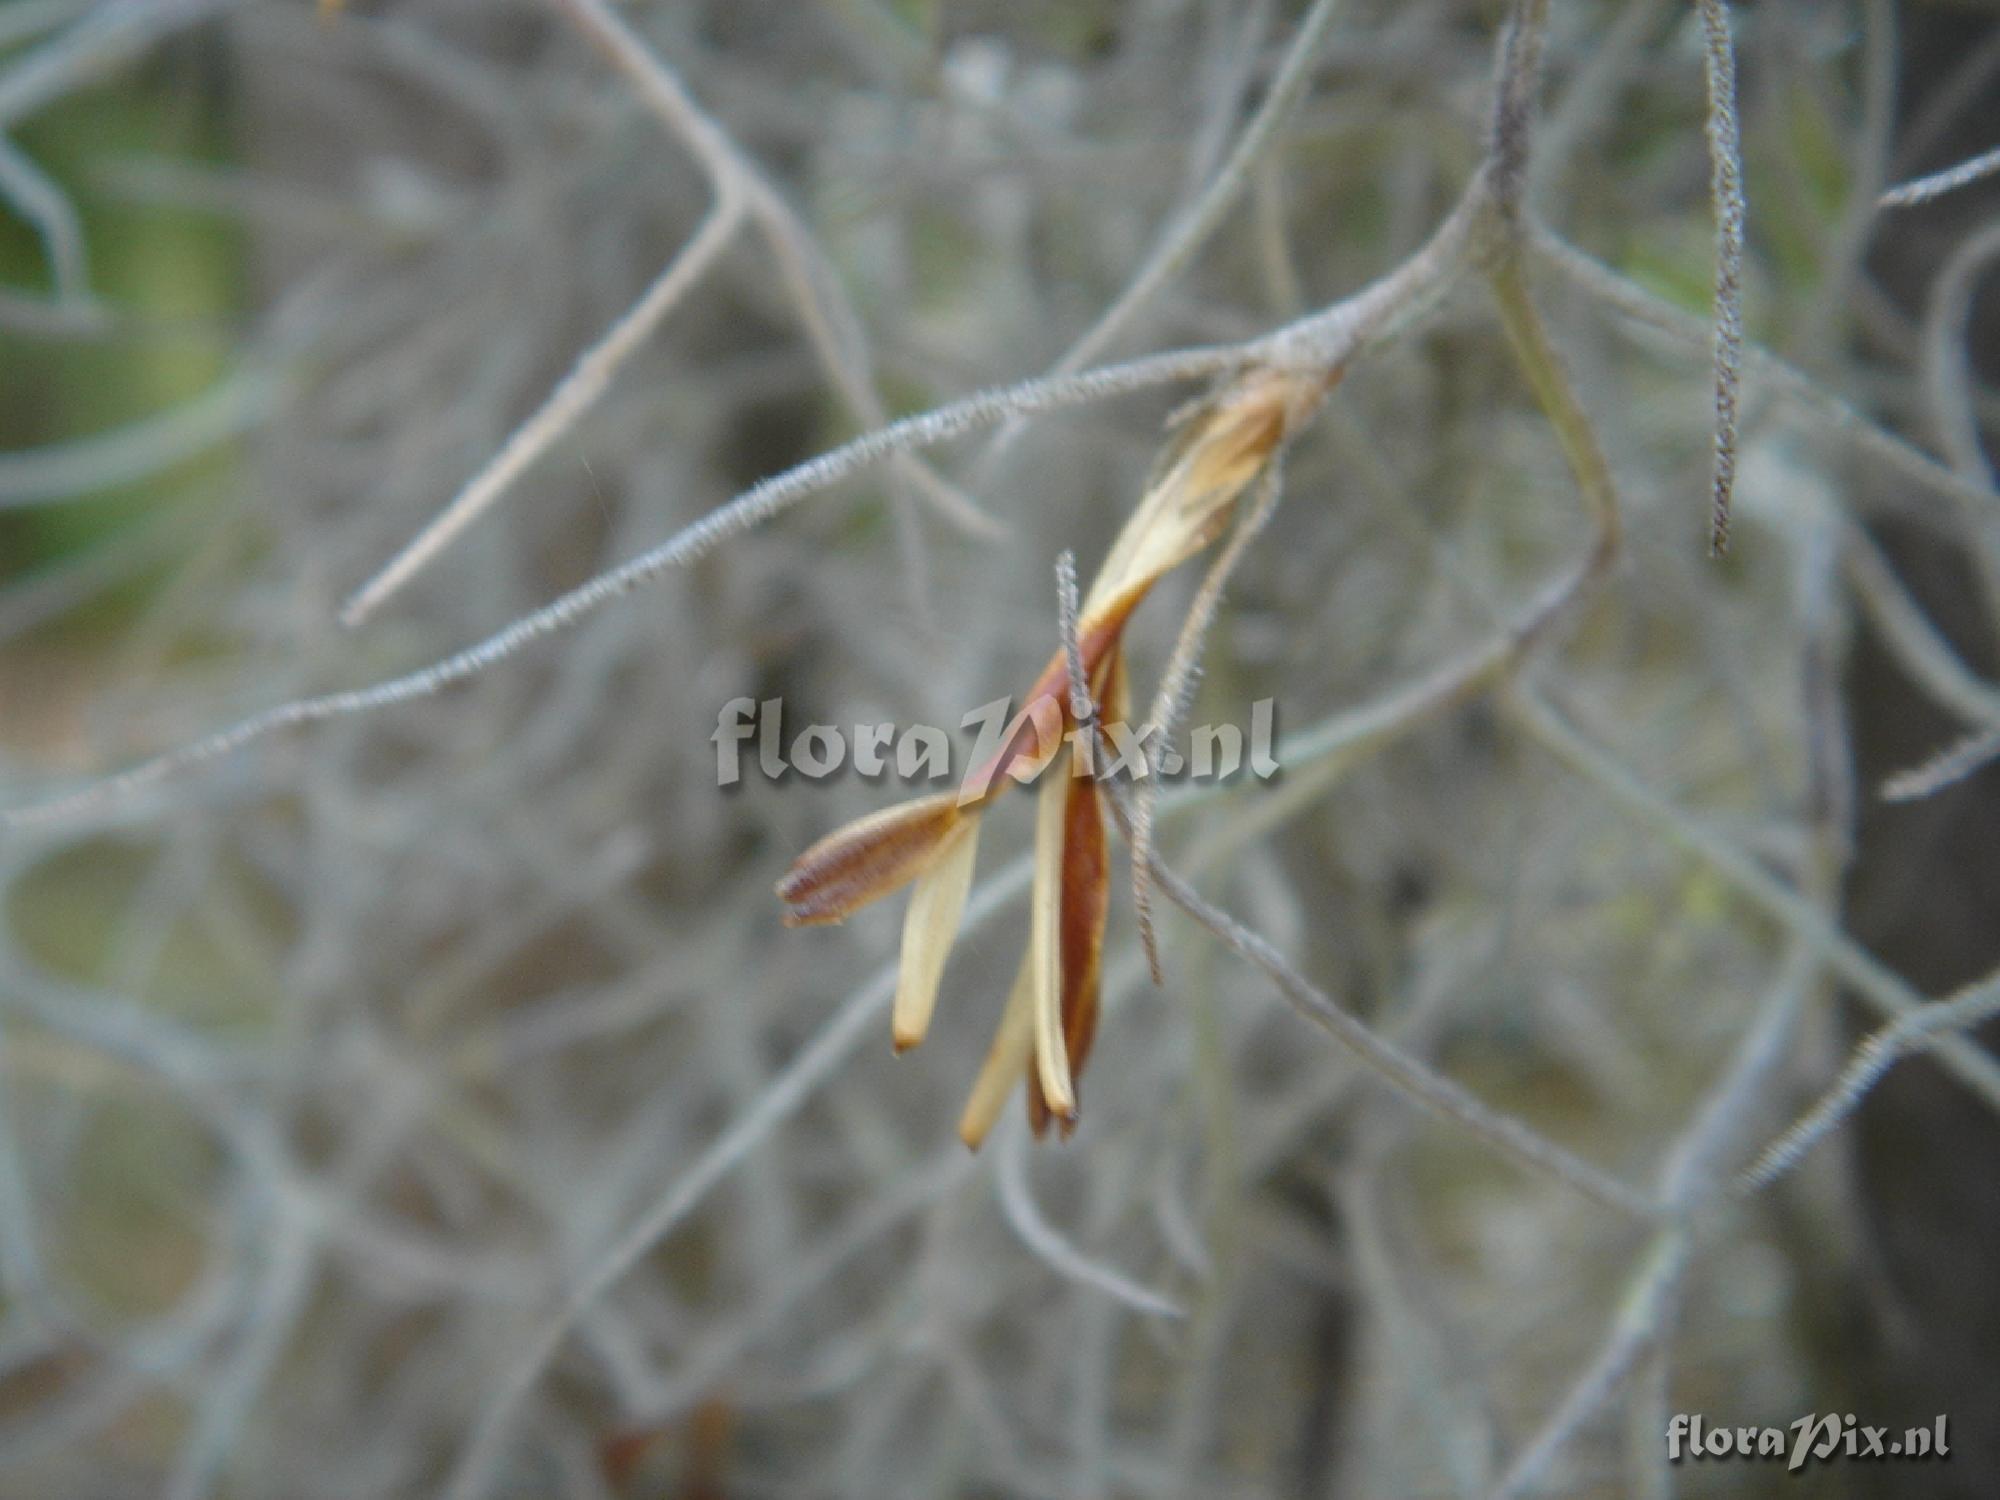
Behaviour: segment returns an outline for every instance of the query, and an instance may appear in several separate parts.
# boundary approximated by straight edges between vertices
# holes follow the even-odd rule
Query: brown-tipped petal
[[[1089,777],[1070,777],[1068,782],[1065,818],[1060,919],[1061,980],[1061,1015],[1066,1052],[1074,1084],[1081,1079],[1097,1026],[1102,947],[1110,901],[1110,872],[1101,788]]]
[[[927,1033],[943,971],[955,938],[971,884],[976,855],[979,818],[968,816],[948,835],[914,885],[903,931],[898,982],[892,1017],[892,1041],[898,1053],[919,1045]]]
[[[775,889],[787,906],[786,925],[807,925],[840,921],[863,906],[895,890],[923,871],[963,820],[955,793],[948,792],[908,802],[856,820],[821,839],[797,858]]]
[[[1023,957],[990,1048],[968,1097],[958,1127],[960,1137],[970,1149],[978,1149],[996,1121],[1008,1097],[1030,1063],[1033,1047],[1033,972],[1031,949]]]
[[[1185,455],[1182,481],[1190,502],[1216,492],[1238,492],[1248,483],[1283,438],[1302,387],[1299,378],[1266,370],[1249,375],[1219,400],[1197,429]]]
[[[1218,401],[1207,439],[1197,450],[1191,479],[1195,484],[1242,485],[1251,479],[1277,445],[1305,423],[1344,373],[1343,367],[1328,371],[1263,369],[1247,375]]]
[[[1144,590],[1157,578],[1207,546],[1226,523],[1230,508],[1287,436],[1307,416],[1336,378],[1313,372],[1258,370],[1245,376],[1191,414],[1162,467],[1117,538],[1085,602],[1085,614],[1102,601],[1130,589]]]
[[[1042,1098],[1052,1113],[1065,1118],[1075,1112],[1075,1098],[1063,1033],[1060,1004],[1062,977],[1060,942],[1063,862],[1069,769],[1066,755],[1047,770],[1038,791],[1030,917],[1030,962],[1032,977],[1036,1074]]]
[[[1170,473],[1156,503],[1143,502],[1126,529],[1131,538],[1105,564],[1085,604],[1086,612],[1128,592],[1144,593],[1158,578],[1207,547],[1226,525],[1231,508],[1256,470],[1247,471],[1240,483],[1223,487],[1192,488],[1186,467],[1178,466]]]

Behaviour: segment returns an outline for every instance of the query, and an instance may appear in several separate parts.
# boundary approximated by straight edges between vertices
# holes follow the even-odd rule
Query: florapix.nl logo
[[[1010,699],[996,699],[967,713],[953,730],[926,723],[865,722],[844,726],[816,722],[786,723],[783,698],[757,700],[743,695],[721,705],[713,734],[718,786],[731,788],[753,773],[774,781],[794,775],[816,781],[849,771],[866,779],[893,777],[900,782],[933,784],[959,777],[962,801],[976,801],[986,793],[994,773],[1031,781],[1049,755],[1009,756],[1008,747],[1031,742],[1045,750],[1064,740],[1071,746],[1071,773],[1108,779],[1226,781],[1246,774],[1267,781],[1280,773],[1275,744],[1277,714],[1274,699],[1251,702],[1246,723],[1206,722],[1190,726],[1179,744],[1157,727],[1105,720],[1085,727],[1064,726],[1059,708],[1045,696],[1017,714]]]

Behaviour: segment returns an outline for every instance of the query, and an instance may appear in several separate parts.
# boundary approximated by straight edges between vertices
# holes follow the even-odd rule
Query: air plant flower
[[[1035,681],[999,749],[955,791],[922,797],[861,818],[826,836],[800,855],[777,886],[788,926],[833,923],[908,884],[913,889],[903,929],[891,1035],[899,1053],[923,1041],[971,885],[980,820],[1011,782],[1038,781],[1028,944],[997,1030],[960,1121],[960,1136],[975,1149],[993,1125],[1016,1079],[1026,1078],[1029,1119],[1038,1137],[1053,1117],[1067,1136],[1077,1119],[1077,1088],[1096,1030],[1101,952],[1111,889],[1102,785],[1093,773],[1094,728],[1077,724],[1067,649],[1059,649]],[[1157,580],[1206,548],[1227,529],[1240,499],[1309,414],[1339,373],[1251,369],[1184,415],[1137,507],[1119,533],[1080,607],[1074,644],[1090,698],[1107,726],[1122,723],[1129,713],[1122,646],[1124,625]]]

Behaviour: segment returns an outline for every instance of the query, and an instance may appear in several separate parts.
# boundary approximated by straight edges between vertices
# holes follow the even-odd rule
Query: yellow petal
[[[1066,754],[1045,769],[1038,796],[1030,919],[1030,961],[1033,1002],[1035,1056],[1042,1095],[1050,1112],[1063,1120],[1075,1115],[1075,1100],[1063,1032],[1060,1004],[1061,984],[1060,927],[1068,782],[1071,766]]]
[[[972,1088],[959,1123],[959,1136],[969,1148],[976,1150],[987,1136],[1016,1084],[1020,1082],[1029,1063],[1034,1042],[1032,949],[1024,955],[989,1051]]]
[[[945,965],[953,944],[968,895],[975,862],[979,818],[969,817],[947,835],[914,885],[903,931],[898,982],[892,1017],[893,1044],[898,1053],[919,1045],[927,1033]]]

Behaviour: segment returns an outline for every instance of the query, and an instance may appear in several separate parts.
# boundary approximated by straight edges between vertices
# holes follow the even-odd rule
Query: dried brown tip
[[[831,833],[802,853],[775,887],[786,908],[783,921],[792,926],[839,922],[860,908],[897,889],[921,873],[962,819],[956,793],[948,792],[905,803],[859,819]]]

